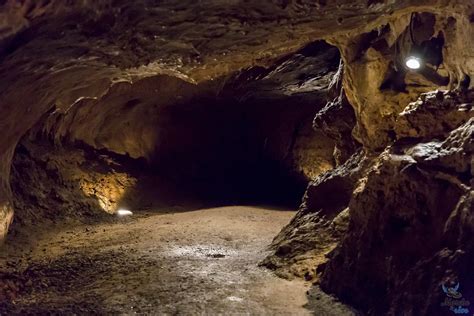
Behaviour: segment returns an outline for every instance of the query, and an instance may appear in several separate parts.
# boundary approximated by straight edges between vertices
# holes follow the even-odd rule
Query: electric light
[[[116,215],[120,217],[125,216],[129,216],[134,215],[132,214],[134,213],[129,210],[123,209],[119,209],[118,211],[117,209]]]
[[[421,59],[413,56],[409,56],[406,60],[405,63],[406,67],[407,67],[414,70],[422,68],[421,67]]]

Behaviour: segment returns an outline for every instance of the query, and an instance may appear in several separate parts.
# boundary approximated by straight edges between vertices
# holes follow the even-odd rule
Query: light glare
[[[134,213],[129,210],[124,209],[120,209],[118,210],[117,210],[116,214],[121,217],[124,216],[129,216],[134,215],[132,214]]]
[[[419,59],[415,57],[411,56],[406,60],[406,66],[410,69],[419,69],[421,67],[421,63]]]

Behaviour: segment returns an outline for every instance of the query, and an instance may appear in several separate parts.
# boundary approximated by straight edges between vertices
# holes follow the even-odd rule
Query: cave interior
[[[131,2],[123,0],[0,0],[0,251],[0,314],[156,314],[345,315],[449,315],[474,313],[474,207],[474,81],[474,2],[457,0],[387,1],[231,0],[139,0]]]

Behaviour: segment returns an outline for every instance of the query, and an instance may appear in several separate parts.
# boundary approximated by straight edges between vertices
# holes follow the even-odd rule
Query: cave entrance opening
[[[102,100],[83,100],[65,114],[51,111],[25,136],[18,146],[13,159],[11,181],[16,212],[14,228],[45,219],[56,221],[66,218],[94,218],[99,214],[113,214],[120,209],[130,210],[135,214],[140,211],[178,211],[229,205],[261,205],[297,209],[309,180],[334,166],[334,140],[321,131],[314,131],[313,116],[326,104],[329,85],[340,65],[339,49],[320,41],[308,45],[297,52],[278,60],[269,68],[253,67],[218,82],[193,85],[175,77],[161,76],[140,81],[136,84],[114,87]]]
[[[316,42],[289,56],[285,56],[269,68],[255,67],[205,87],[167,76],[146,79],[134,84],[119,84],[100,100],[83,99],[67,111],[50,111],[23,137],[14,154],[10,179],[16,219],[10,233],[14,236],[2,251],[10,266],[0,276],[9,282],[8,295],[14,296],[15,304],[0,305],[0,311],[87,313],[128,313],[132,311],[154,313],[196,312],[196,300],[205,294],[207,311],[219,314],[227,312],[231,303],[235,312],[261,314],[269,310],[284,314],[303,314],[306,299],[304,282],[288,283],[256,268],[264,258],[266,249],[280,229],[292,219],[309,180],[335,166],[335,141],[321,129],[314,131],[313,118],[328,102],[328,92],[332,79],[340,69],[339,51],[323,42]],[[116,216],[117,210],[132,210],[133,216]]]

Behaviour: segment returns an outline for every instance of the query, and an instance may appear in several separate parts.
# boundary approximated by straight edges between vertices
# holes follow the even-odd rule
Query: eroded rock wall
[[[130,192],[136,185],[140,176],[139,167],[133,165],[133,161],[127,161],[131,166],[124,168],[124,162],[98,152],[89,147],[78,148],[70,146],[56,147],[43,139],[30,139],[26,137],[21,143],[17,149],[13,160],[11,182],[15,212],[15,224],[16,232],[44,224],[60,223],[66,221],[90,220],[100,218],[105,219],[104,213],[112,213],[120,206],[130,203],[124,199],[126,193],[133,196]]]
[[[15,152],[11,179],[17,223],[15,229],[24,224],[41,223],[43,219],[57,221],[84,217],[93,218],[102,211],[113,213],[120,205],[140,209],[158,209],[164,205],[183,204],[199,195],[211,205],[223,203],[282,203],[294,205],[300,199],[308,179],[333,167],[334,140],[320,133],[314,133],[311,127],[313,114],[324,105],[329,86],[340,60],[338,49],[319,40],[275,62],[270,68],[253,68],[242,71],[221,82],[193,84],[168,74],[142,79],[133,84],[124,82],[115,84],[101,99],[82,99],[66,111],[54,105],[25,136]],[[117,156],[128,163],[122,165],[118,162],[111,168],[101,162],[108,157],[113,162]],[[139,174],[132,168],[134,164],[141,164],[143,170]],[[86,160],[97,161],[98,167],[89,166]],[[177,195],[173,187],[181,189],[181,195]],[[103,169],[103,174],[95,172],[96,168]],[[149,192],[145,198],[139,191]],[[45,166],[53,169],[43,172]]]
[[[470,282],[466,271],[472,266],[472,250],[462,237],[453,241],[450,236],[460,236],[472,230],[470,216],[473,209],[472,198],[472,99],[474,50],[470,41],[461,43],[473,35],[472,4],[468,4],[464,11],[457,11],[461,6],[438,12],[435,6],[412,12],[399,12],[398,20],[388,19],[376,27],[360,33],[334,37],[329,40],[340,48],[344,66],[340,97],[329,103],[315,118],[314,126],[336,139],[336,148],[344,148],[340,141],[345,138],[349,154],[361,143],[360,160],[350,169],[351,160],[316,178],[309,186],[297,216],[276,238],[272,246],[275,252],[262,263],[286,277],[296,274],[311,279],[320,277],[322,287],[370,314],[416,315],[443,314],[441,284]],[[403,63],[415,45],[425,46],[424,63],[419,71],[408,70]],[[331,120],[331,111],[342,111],[345,96],[354,110],[355,119]],[[458,216],[459,229],[455,229],[450,220]],[[469,283],[463,290],[469,296],[473,292]],[[347,130],[351,130],[354,141],[348,136]],[[337,152],[336,157],[348,157]],[[420,293],[431,293],[422,298]]]
[[[0,126],[4,132],[0,146],[2,168],[1,185],[2,233],[6,232],[7,224],[12,216],[11,197],[8,180],[13,151],[21,137],[46,113],[54,108],[65,113],[81,103],[100,99],[108,95],[114,85],[136,84],[143,78],[165,75],[176,77],[193,84],[225,77],[239,70],[250,66],[267,64],[281,55],[291,52],[316,39],[328,37],[342,49],[352,46],[343,39],[350,40],[363,33],[369,32],[384,24],[407,20],[401,18],[413,11],[430,12],[443,10],[445,16],[453,16],[458,24],[468,21],[469,3],[460,0],[383,2],[351,1],[324,2],[302,1],[260,1],[256,2],[238,1],[176,1],[158,2],[150,0],[133,1],[80,1],[76,2],[50,1],[21,1],[9,0],[3,2],[0,8],[2,31],[0,37],[2,49],[0,72],[4,76],[0,86],[0,104],[2,111]],[[462,43],[462,34],[469,35],[469,28],[457,28],[447,45],[454,47],[471,44]],[[370,119],[359,119],[360,137],[375,130],[370,124]],[[356,108],[356,115],[363,118],[361,102],[354,102],[356,93],[354,89],[349,89],[348,97]],[[460,69],[449,67],[458,74],[470,69],[468,49]],[[352,64],[351,53],[344,51],[347,66]],[[348,78],[353,78],[354,68],[347,68]],[[396,28],[393,34],[398,34],[400,29]],[[447,56],[446,61],[456,59]],[[371,101],[371,109],[377,102]],[[346,86],[351,86],[347,78]]]
[[[317,166],[310,166],[307,147],[312,141],[289,137],[283,142],[267,141],[265,151],[285,158],[291,148],[290,160],[301,162],[301,174],[315,178],[309,188],[297,218],[274,241],[279,251],[271,264],[283,268],[298,261],[305,262],[303,268],[294,270],[314,274],[314,256],[329,252],[341,240],[328,263],[320,265],[323,287],[367,311],[416,314],[432,312],[438,295],[420,298],[417,294],[420,287],[432,294],[442,281],[463,280],[472,261],[470,241],[472,202],[472,95],[474,66],[473,25],[474,3],[463,0],[382,1],[183,1],[80,1],[76,2],[7,0],[1,4],[0,71],[3,79],[0,83],[0,236],[5,235],[12,217],[12,194],[9,183],[12,157],[20,139],[39,121],[43,122],[39,131],[55,141],[83,141],[90,146],[136,157],[152,158],[159,140],[153,125],[160,124],[160,109],[220,94],[227,80],[244,68],[265,66],[321,37],[339,48],[344,65],[334,83],[336,94],[330,96],[327,106],[319,110],[313,125],[328,144],[335,144],[333,171],[319,173],[331,167],[327,146],[312,161],[318,161]],[[302,99],[292,94],[292,89],[312,91],[320,83],[325,91],[330,71],[325,71],[315,82],[303,76],[280,91],[300,104]],[[414,46],[427,48],[426,63],[420,71],[409,71],[402,65]],[[309,124],[293,117],[290,130],[305,137]],[[275,78],[291,82],[291,76],[274,77],[264,71],[265,80],[258,82],[260,90]],[[373,279],[373,286],[360,289],[366,278]],[[416,253],[414,245],[429,245],[428,249]],[[420,95],[438,89],[452,91],[429,93],[414,103]],[[276,96],[271,93],[256,98],[267,101]],[[413,240],[413,247],[401,247],[402,240],[408,243]],[[294,122],[303,122],[300,129],[294,129]],[[433,239],[427,240],[424,234],[432,234]],[[144,98],[136,99],[135,91]],[[302,254],[302,260],[292,260]],[[467,286],[466,295],[473,290]]]
[[[296,275],[311,280],[317,277],[315,268],[322,265],[327,261],[326,255],[334,249],[346,230],[348,221],[348,211],[347,207],[356,182],[360,176],[364,172],[369,160],[367,154],[353,138],[352,133],[356,123],[353,107],[348,102],[342,85],[343,79],[343,64],[340,63],[338,70],[334,75],[328,87],[327,104],[316,113],[312,126],[315,132],[324,135],[335,143],[332,153],[334,161],[334,168],[315,175],[309,184],[304,195],[297,215],[280,233],[273,241],[271,247],[275,253],[266,258],[261,264],[273,270],[279,275],[286,278],[291,278]],[[314,159],[313,163],[318,165],[318,160]]]
[[[472,37],[474,29],[470,14],[472,7],[472,2],[466,11],[443,11],[430,10],[413,13],[400,14],[397,20],[389,20],[368,32],[352,37],[339,37],[334,39],[336,46],[340,47],[345,67],[344,88],[349,101],[354,107],[357,119],[357,124],[354,133],[355,138],[371,150],[381,150],[394,139],[393,131],[397,115],[411,102],[416,100],[421,93],[441,89],[451,89],[462,86],[465,88],[474,86],[470,79],[474,71],[473,56],[474,48],[468,38]],[[424,58],[424,66],[418,71],[409,71],[405,66],[405,59],[413,54],[412,50],[417,46],[426,52]]]
[[[408,105],[398,118],[396,125],[397,136],[400,140],[388,147],[372,161],[367,173],[360,178],[349,204],[350,220],[347,232],[340,246],[334,252],[323,272],[321,286],[372,314],[443,315],[441,284],[462,283],[462,294],[469,299],[474,293],[472,285],[470,268],[474,262],[472,244],[473,178],[472,166],[474,154],[473,92],[439,92],[424,95],[417,101]],[[419,134],[408,133],[407,121],[419,121],[420,125]],[[428,131],[422,126],[429,123],[433,128]],[[444,129],[435,128],[443,121]]]

